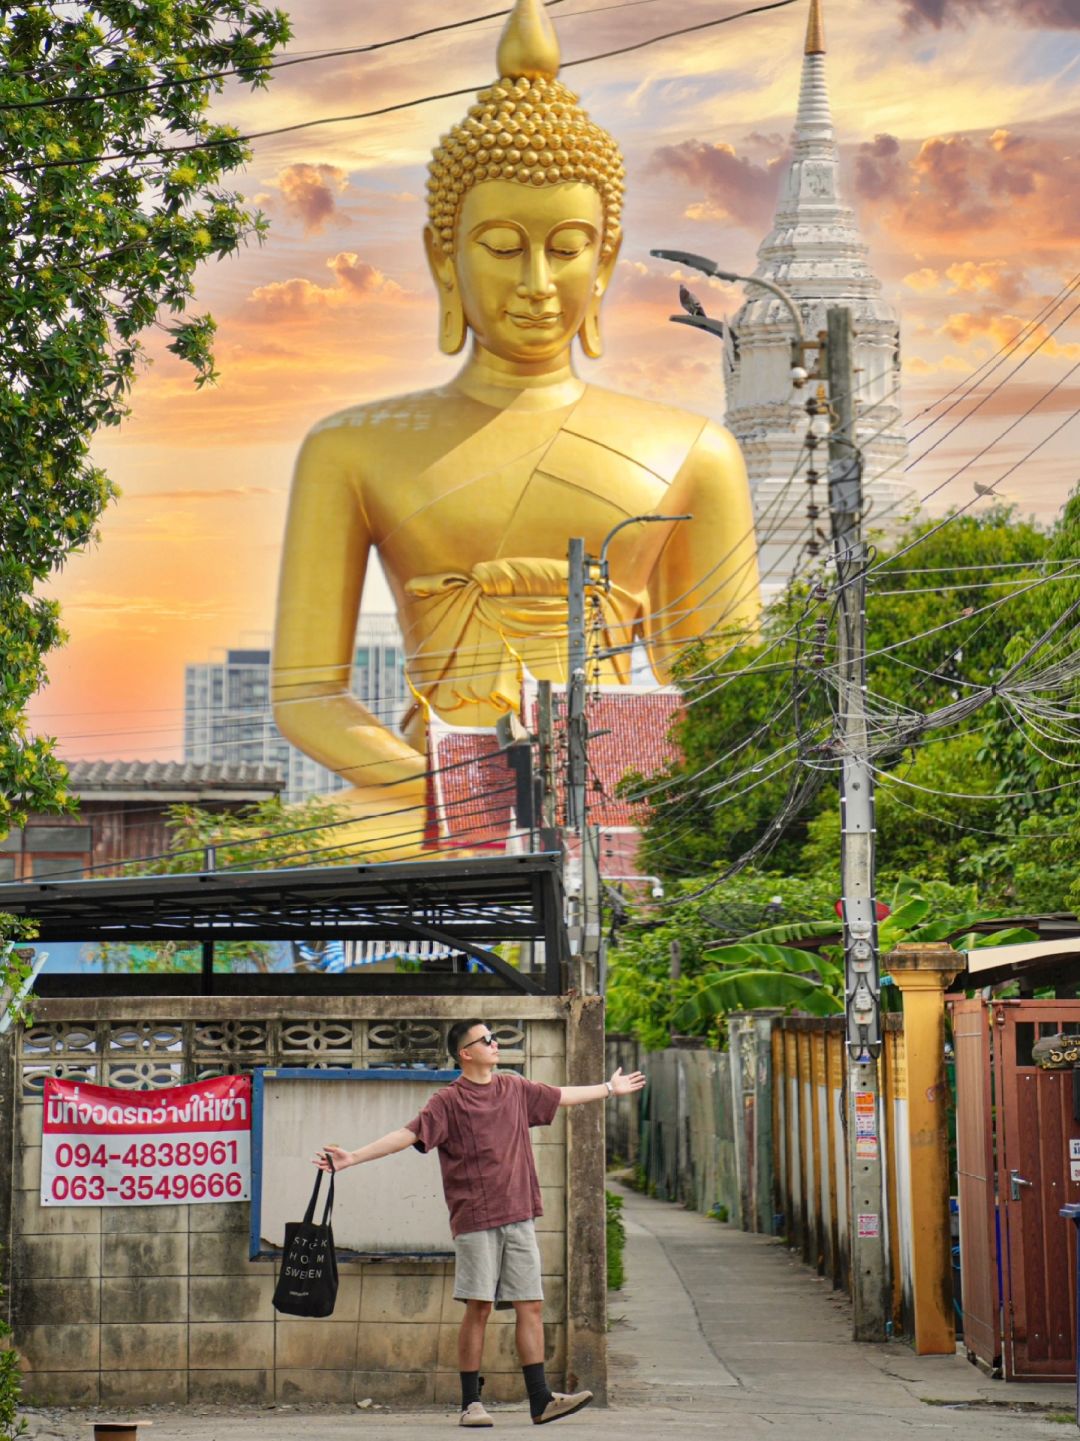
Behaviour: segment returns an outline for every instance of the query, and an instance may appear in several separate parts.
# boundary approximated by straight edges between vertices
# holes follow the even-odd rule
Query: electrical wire
[[[513,12],[510,7],[474,17],[432,26],[386,40],[354,46],[307,53],[291,57],[287,53],[279,59],[246,67],[234,67],[188,75],[178,75],[147,83],[120,87],[90,94],[72,94],[39,97],[23,101],[0,102],[0,113],[92,103],[200,85],[233,77],[249,79],[282,69],[334,59],[350,57],[382,51],[435,35],[467,28],[507,16]],[[542,0],[546,8],[564,4],[567,0]],[[620,8],[637,0],[623,0],[623,4],[600,8]],[[594,12],[570,12],[569,19],[577,14]]]
[[[28,170],[35,174],[43,170],[62,168],[73,169],[171,155],[218,149],[238,145],[246,146],[257,141],[310,130],[322,126],[348,123],[376,118],[444,100],[474,95],[489,85],[491,81],[426,95],[347,115],[329,116],[245,134],[231,134],[220,138],[177,145],[159,145],[93,156],[48,160],[35,158],[0,170],[0,175],[17,175]],[[790,6],[797,0],[772,0],[729,15],[674,29],[646,39],[561,63],[564,70],[636,52],[667,41],[697,33],[755,15]]]

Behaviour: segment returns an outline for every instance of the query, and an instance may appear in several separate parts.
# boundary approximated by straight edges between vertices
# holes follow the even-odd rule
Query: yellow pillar
[[[903,996],[904,1040],[908,1078],[908,1140],[911,1193],[912,1253],[915,1350],[918,1355],[955,1354],[955,1326],[951,1281],[951,1238],[949,1220],[949,1171],[946,1078],[944,1060],[945,1022],[944,991],[963,967],[962,957],[947,945],[902,945],[882,959],[882,968],[897,982]]]

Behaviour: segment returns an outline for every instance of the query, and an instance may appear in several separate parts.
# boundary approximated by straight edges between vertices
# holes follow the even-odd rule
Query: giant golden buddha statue
[[[560,81],[558,42],[540,0],[518,0],[498,46],[499,79],[440,142],[431,161],[426,249],[440,304],[439,347],[452,356],[469,344],[468,358],[453,382],[435,389],[352,407],[317,424],[302,445],[292,489],[279,588],[272,680],[275,723],[293,744],[349,781],[351,789],[334,795],[357,819],[334,843],[355,845],[372,858],[402,859],[420,848],[425,818],[426,724],[430,711],[451,725],[489,727],[519,704],[522,671],[560,683],[567,677],[567,538],[582,535],[593,554],[618,522],[648,513],[693,514],[684,524],[628,526],[611,543],[611,592],[602,595],[602,649],[625,647],[600,664],[602,681],[629,681],[629,641],[643,639],[655,673],[665,681],[687,640],[753,620],[758,604],[752,509],[744,464],[733,436],[701,416],[589,385],[575,374],[570,353],[576,336],[588,357],[601,355],[601,306],[619,256],[624,172],[618,148]],[[374,546],[395,599],[415,702],[398,736],[349,693],[355,634],[367,563]]]

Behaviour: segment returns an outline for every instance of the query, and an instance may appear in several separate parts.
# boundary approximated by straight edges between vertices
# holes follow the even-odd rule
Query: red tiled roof
[[[649,776],[678,758],[678,748],[668,735],[681,707],[681,696],[673,691],[632,692],[610,689],[588,698],[587,717],[590,734],[588,810],[591,822],[604,828],[635,828],[641,823],[643,809],[615,795],[619,783],[629,771]],[[432,761],[435,771],[435,803],[440,841],[480,847],[504,842],[513,821],[514,777],[492,734],[486,733],[448,731],[435,734]],[[524,724],[535,734],[537,719],[534,699],[528,705]],[[557,772],[559,814],[564,806],[564,774],[561,760]],[[557,747],[565,732],[565,718],[560,707],[556,738]]]
[[[435,774],[436,815],[440,842],[480,847],[496,844],[501,848],[511,827],[514,777],[492,734],[448,731],[434,735],[432,763]]]
[[[668,735],[681,707],[681,695],[668,691],[639,694],[606,690],[589,699],[586,712],[590,737],[588,748],[590,782],[587,806],[592,823],[603,827],[638,826],[642,821],[643,805],[633,806],[615,793],[619,784],[630,771],[649,777],[678,758],[678,748]]]

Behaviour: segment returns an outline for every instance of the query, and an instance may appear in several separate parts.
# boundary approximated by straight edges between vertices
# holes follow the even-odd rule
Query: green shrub
[[[607,1286],[609,1290],[619,1290],[624,1283],[625,1275],[624,1261],[625,1239],[625,1223],[622,1215],[623,1205],[623,1198],[607,1190],[605,1194],[606,1203]]]
[[[0,1317],[0,1438],[6,1441],[25,1435],[27,1428],[26,1422],[18,1416],[17,1411],[21,1394],[21,1374],[18,1354],[10,1345],[11,1327]]]

